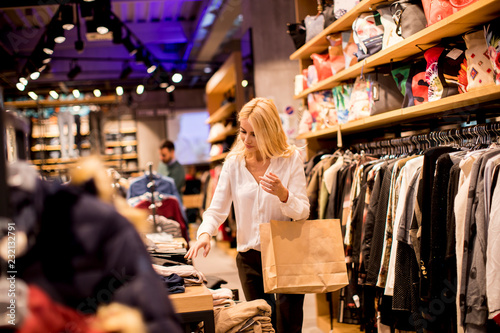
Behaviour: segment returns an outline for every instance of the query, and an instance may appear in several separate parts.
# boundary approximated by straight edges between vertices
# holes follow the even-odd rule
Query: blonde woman
[[[210,241],[212,236],[216,235],[218,228],[226,219],[233,203],[237,228],[237,264],[239,276],[246,300],[265,299],[271,306],[273,313],[273,325],[279,333],[301,332],[303,317],[303,307],[304,295],[276,294],[265,294],[263,286],[259,224],[268,223],[272,220],[299,220],[309,218],[309,203],[306,191],[306,181],[303,162],[296,147],[288,144],[277,109],[273,102],[264,98],[255,98],[242,107],[238,117],[240,127],[239,134],[233,147],[225,160],[210,207],[203,213],[203,221],[198,230],[196,242],[186,254],[186,258],[195,258],[201,249],[206,257],[211,249]]]

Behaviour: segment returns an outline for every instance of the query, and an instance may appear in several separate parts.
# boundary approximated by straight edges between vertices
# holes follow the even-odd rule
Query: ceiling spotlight
[[[120,80],[124,80],[132,73],[132,69],[128,63],[129,62],[125,62],[124,66],[120,74],[119,78]]]
[[[19,83],[23,84],[25,87],[28,83],[28,80],[26,78],[22,77],[19,78]]]
[[[181,82],[183,78],[182,74],[178,73],[176,73],[172,76],[172,80],[174,83],[178,83]]]
[[[67,77],[71,80],[72,80],[81,72],[81,68],[76,62],[76,60],[73,60],[71,63],[71,68],[67,75]]]
[[[207,66],[204,68],[204,73],[208,74],[212,72],[212,71],[211,67]]]
[[[96,25],[96,30],[99,34],[103,35],[108,33],[109,31],[109,27],[110,15],[109,11],[100,9],[94,9],[94,21]]]
[[[242,87],[244,87],[244,88],[248,86],[248,81],[246,80],[242,80],[241,83]]]
[[[136,89],[136,93],[139,95],[141,95],[144,91],[145,88],[144,85],[138,85]]]
[[[59,94],[54,90],[50,90],[52,91],[49,91],[49,95],[54,99],[57,100],[59,98]]]
[[[136,54],[137,53],[137,49],[131,41],[130,36],[127,36],[127,37],[123,39],[123,44],[129,53],[130,56],[132,56]]]
[[[23,83],[19,82],[17,83],[16,84],[16,88],[20,91],[24,91],[25,89],[25,85]]]
[[[145,58],[144,61],[144,63],[147,69],[147,73],[151,74],[152,73],[156,70],[157,66],[153,64],[149,58]]]
[[[29,98],[30,96],[33,100],[37,100],[38,96],[37,94],[32,91],[31,91],[29,93],[28,91]]]
[[[73,29],[75,25],[74,24],[74,9],[72,5],[63,5],[61,8],[61,17],[62,27],[63,29],[68,31]]]
[[[32,73],[31,72],[30,77],[33,81],[34,80],[38,79],[40,76],[40,72],[38,71],[36,71]]]
[[[173,85],[171,85],[166,88],[166,92],[169,93],[173,92],[175,90],[175,86]]]
[[[56,43],[60,44],[64,42],[66,39],[64,34],[64,30],[62,26],[58,20],[54,26],[53,25],[52,32],[52,36],[55,42]]]
[[[95,97],[101,97],[101,91],[98,89],[94,89],[93,93]]]
[[[47,39],[43,48],[43,50],[46,54],[51,55],[53,54],[55,46],[55,42],[53,38],[47,37]]]
[[[116,93],[118,96],[122,96],[124,92],[123,89],[123,87],[119,86],[117,86],[116,89]]]
[[[73,96],[77,99],[80,97],[80,93],[78,89],[74,89],[72,92]]]
[[[161,87],[159,88],[167,88],[168,87],[168,83],[166,82],[161,82],[159,86]]]

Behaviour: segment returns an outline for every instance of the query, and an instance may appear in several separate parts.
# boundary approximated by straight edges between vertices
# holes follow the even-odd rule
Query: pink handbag
[[[429,26],[449,16],[463,8],[479,0],[422,0],[422,4],[427,21],[427,25]]]

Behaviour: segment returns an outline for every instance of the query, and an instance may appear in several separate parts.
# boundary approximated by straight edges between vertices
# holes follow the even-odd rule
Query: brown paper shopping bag
[[[285,221],[273,221],[260,225],[261,249],[265,293],[292,293],[296,294],[332,292],[348,285],[348,279],[339,220],[329,219],[321,220]]]

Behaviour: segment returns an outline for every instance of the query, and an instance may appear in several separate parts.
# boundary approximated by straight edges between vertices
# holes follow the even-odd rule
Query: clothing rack
[[[149,208],[150,208],[152,212],[153,222],[154,231],[157,232],[156,209],[157,207],[155,195],[155,183],[153,171],[153,165],[152,161],[147,163],[148,177],[148,181],[149,179],[148,185],[151,195],[151,202],[152,202]]]
[[[433,131],[423,134],[418,134],[405,137],[381,140],[364,143],[352,144],[352,150],[363,153],[377,155],[403,155],[425,150],[426,149],[432,147],[448,145],[467,148],[471,149],[483,147],[499,140],[500,138],[500,123],[486,123],[488,124],[475,125],[466,127]]]

